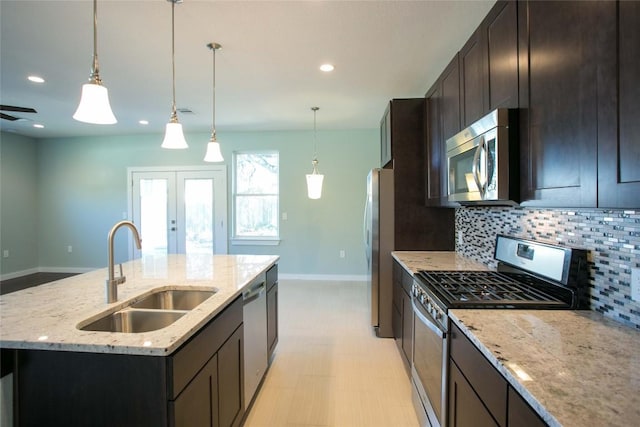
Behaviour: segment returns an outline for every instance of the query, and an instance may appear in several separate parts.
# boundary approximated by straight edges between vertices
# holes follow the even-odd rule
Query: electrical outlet
[[[345,250],[340,250],[339,254],[340,258],[345,258],[346,255]]]
[[[72,253],[73,249],[71,245],[70,244],[67,248],[67,252],[70,253]]]
[[[9,256],[9,250],[3,250],[3,258],[8,258]]]
[[[640,269],[631,269],[631,296],[632,300],[639,302],[640,302]]]

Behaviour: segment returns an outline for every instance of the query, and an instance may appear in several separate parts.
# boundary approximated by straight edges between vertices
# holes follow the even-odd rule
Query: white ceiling
[[[212,120],[212,53],[205,45],[218,41],[224,48],[216,54],[216,126],[218,131],[311,129],[313,124],[312,106],[319,106],[318,129],[347,129],[376,128],[390,98],[421,97],[486,14],[496,0],[452,1],[243,1],[187,0],[175,7],[176,95],[178,108],[189,108],[193,114],[178,114],[186,132],[209,132]],[[119,122],[114,125],[88,125],[71,119],[79,100],[81,85],[88,80],[92,57],[92,0],[62,1],[0,0],[0,104],[36,108],[37,114],[9,113],[32,120],[15,122],[0,120],[1,129],[37,138],[44,137],[154,133],[162,134],[171,112],[171,3],[166,0],[98,0],[98,49],[101,77],[110,94],[111,106]],[[335,64],[335,71],[326,75],[317,68],[326,61]],[[25,80],[28,74],[43,76],[47,83],[38,85]],[[137,124],[140,118],[151,122],[147,127]],[[42,123],[45,129],[34,129],[33,123]]]

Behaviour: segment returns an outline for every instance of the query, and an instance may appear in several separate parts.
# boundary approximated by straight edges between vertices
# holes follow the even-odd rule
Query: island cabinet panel
[[[16,350],[14,393],[15,403],[16,425],[25,426],[60,425],[69,426],[176,426],[239,426],[244,414],[243,389],[243,347],[242,298],[241,295],[170,356],[153,356],[41,350]]]
[[[178,426],[211,426],[219,427],[217,412],[218,400],[218,358],[216,354],[207,363],[200,372],[173,402],[169,403],[169,424],[171,427]]]
[[[606,52],[611,56],[609,63],[619,65],[610,67],[610,78],[607,82],[611,95],[607,108],[602,110],[604,115],[599,123],[601,132],[599,143],[599,166],[598,171],[599,181],[598,206],[616,208],[638,208],[640,204],[640,119],[640,86],[638,82],[640,71],[640,2],[619,1],[617,13],[618,28],[617,35],[617,49],[611,49]],[[609,23],[607,27],[612,28],[613,24]],[[614,60],[616,53],[618,57]]]
[[[601,73],[608,50],[616,46],[610,38],[611,31],[607,26],[614,25],[615,3],[604,1],[585,2],[579,1],[545,2],[529,1],[519,3],[518,8],[520,53],[528,55],[528,61],[520,61],[521,143],[521,193],[523,204],[531,205],[573,207],[595,207],[597,202],[599,113],[606,107],[606,99],[610,96],[607,73]]]
[[[267,344],[268,348],[267,350],[268,358],[271,362],[278,340],[278,269],[277,264],[266,272],[267,288]]]
[[[161,357],[104,354],[38,350],[17,350],[14,378],[14,425],[39,427],[44,426],[167,426],[168,403],[165,360]]]

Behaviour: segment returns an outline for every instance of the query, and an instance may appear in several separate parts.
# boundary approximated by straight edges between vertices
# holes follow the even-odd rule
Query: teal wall
[[[288,219],[280,222],[281,243],[277,246],[229,246],[229,253],[277,254],[281,256],[280,273],[295,275],[365,275],[366,269],[362,236],[362,216],[365,199],[365,184],[368,171],[379,164],[379,132],[375,130],[318,131],[318,155],[320,172],[326,174],[322,200],[309,200],[306,196],[305,174],[311,170],[313,132],[307,131],[237,132],[219,133],[230,185],[232,152],[239,150],[277,150],[280,154],[280,213],[287,213]],[[34,152],[30,166],[19,176],[28,175],[31,182],[28,192],[40,195],[33,203],[30,215],[38,214],[33,221],[38,231],[37,253],[31,261],[45,271],[97,268],[105,267],[107,260],[106,237],[111,226],[122,218],[122,213],[127,211],[127,168],[155,166],[205,166],[202,160],[209,134],[186,134],[189,150],[161,150],[162,135],[137,135],[110,137],[57,138],[31,141]],[[126,259],[126,232],[117,236],[116,262]],[[5,165],[13,163],[14,152],[8,152],[2,156],[3,179]],[[229,186],[229,220],[231,220],[231,190]],[[345,250],[346,258],[339,258],[339,250]],[[73,247],[73,253],[66,252],[68,245]],[[4,206],[5,197],[3,184],[2,201]],[[3,232],[5,222],[3,209]]]
[[[15,272],[32,270],[38,267],[37,247],[38,243],[38,196],[37,143],[33,139],[9,133],[0,133],[0,275]],[[9,251],[9,258],[4,258],[2,254],[5,250]]]

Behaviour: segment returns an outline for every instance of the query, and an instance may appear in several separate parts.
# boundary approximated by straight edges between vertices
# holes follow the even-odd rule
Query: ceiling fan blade
[[[18,118],[13,116],[2,113],[0,113],[0,118],[11,121],[15,121],[19,119]]]
[[[13,106],[5,105],[0,105],[0,110],[16,112],[29,113],[37,113],[36,109],[30,108]]]

